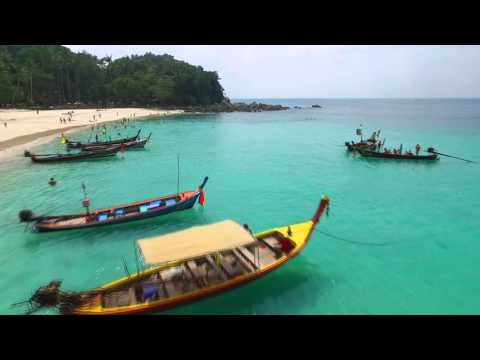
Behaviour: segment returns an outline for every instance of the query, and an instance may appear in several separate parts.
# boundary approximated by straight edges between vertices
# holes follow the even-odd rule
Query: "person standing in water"
[[[57,182],[54,178],[55,177],[51,177],[49,181],[49,185],[54,186],[58,183]]]
[[[418,156],[420,151],[421,147],[418,143],[416,146],[416,156]]]

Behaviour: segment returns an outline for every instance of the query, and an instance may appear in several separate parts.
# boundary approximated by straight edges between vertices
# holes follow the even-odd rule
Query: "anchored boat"
[[[41,288],[27,301],[32,307],[31,312],[44,307],[57,307],[62,314],[93,315],[136,314],[159,311],[218,294],[257,279],[280,267],[300,253],[307,243],[316,225],[329,203],[328,197],[323,196],[316,212],[312,219],[299,223],[271,229],[254,235],[250,232],[247,226],[228,220],[208,225],[195,227],[167,235],[137,241],[137,246],[144,263],[151,268],[125,277],[96,289],[78,293],[60,291],[60,282],[53,282]]]
[[[373,158],[393,159],[400,160],[417,160],[432,161],[440,159],[436,154],[428,155],[416,155],[412,153],[402,153],[380,152],[363,149],[359,149],[360,154],[364,157]]]
[[[119,144],[113,145],[101,145],[94,143],[90,145],[86,145],[82,147],[82,151],[96,151],[104,149],[110,147],[116,147],[118,146],[119,148],[123,146],[124,149],[142,148],[148,143],[150,139],[152,134],[150,133],[148,137],[142,140],[138,139],[132,141],[124,142]]]
[[[72,161],[85,160],[98,159],[102,158],[115,156],[118,151],[120,151],[120,146],[115,146],[111,147],[108,147],[96,150],[86,151],[82,151],[77,153],[57,154],[33,154],[28,151],[24,151],[24,156],[31,158],[32,162],[37,163],[46,163],[61,162]]]
[[[177,193],[172,195],[134,202],[122,205],[90,211],[84,213],[69,215],[45,216],[35,216],[31,210],[22,210],[19,214],[20,222],[33,222],[33,231],[43,232],[80,229],[118,224],[128,222],[136,221],[168,214],[174,212],[192,208],[200,197],[200,203],[203,204],[203,189],[209,177],[205,177],[204,181],[196,190]],[[84,207],[89,206],[89,201],[87,197],[84,201]]]
[[[65,139],[66,144],[68,148],[82,148],[92,146],[105,146],[118,145],[122,143],[131,142],[137,140],[140,134],[141,130],[140,128],[135,136],[127,138],[120,139],[102,142],[90,142],[84,143],[77,141],[70,141],[67,139]]]

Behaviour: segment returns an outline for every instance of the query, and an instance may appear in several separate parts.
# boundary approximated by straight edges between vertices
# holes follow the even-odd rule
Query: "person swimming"
[[[54,178],[55,177],[51,177],[48,183],[50,184],[48,185],[54,186],[58,183],[57,182]]]

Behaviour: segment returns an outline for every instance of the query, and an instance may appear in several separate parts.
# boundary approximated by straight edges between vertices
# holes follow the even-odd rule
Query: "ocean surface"
[[[0,314],[21,314],[24,308],[9,305],[27,298],[39,287],[54,279],[63,279],[62,288],[72,290],[90,289],[125,275],[121,258],[125,258],[131,273],[135,270],[135,240],[229,218],[249,225],[255,232],[308,219],[313,215],[321,195],[326,193],[331,199],[330,216],[322,218],[313,237],[300,255],[268,276],[224,294],[170,310],[162,314],[480,314],[480,165],[445,157],[434,163],[365,159],[346,153],[343,142],[357,140],[355,129],[361,125],[366,136],[379,129],[387,147],[403,145],[403,149],[412,149],[419,142],[423,149],[432,146],[444,153],[480,161],[480,99],[422,99],[412,100],[378,99],[241,99],[303,108],[277,112],[190,115],[136,121],[127,129],[109,126],[109,134],[131,135],[141,128],[144,136],[154,133],[145,150],[128,151],[112,160],[50,165],[32,164],[30,159],[20,157],[0,163],[0,290]],[[83,195],[80,184],[84,181],[94,209],[177,192],[177,154],[180,159],[180,190],[194,190],[207,175],[210,179],[205,189],[205,206],[143,222],[89,230],[41,234],[32,233],[17,220],[18,211],[28,208],[39,214],[63,214],[80,212]],[[32,150],[38,152],[63,151],[58,139]],[[90,129],[73,134],[71,138],[88,140]],[[52,175],[59,181],[57,187],[50,187],[47,182]],[[313,104],[322,105],[320,109],[311,108]],[[54,309],[40,313],[55,314]]]

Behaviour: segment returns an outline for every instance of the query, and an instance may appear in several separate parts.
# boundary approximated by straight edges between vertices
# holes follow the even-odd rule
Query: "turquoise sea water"
[[[124,275],[122,256],[127,260],[130,271],[135,271],[134,240],[229,218],[248,224],[255,232],[311,218],[322,193],[331,197],[330,216],[321,218],[318,230],[300,256],[264,278],[224,294],[165,312],[169,314],[451,314],[480,313],[480,188],[480,166],[444,157],[436,163],[419,163],[364,159],[347,154],[343,145],[345,141],[355,140],[354,131],[361,123],[367,135],[380,128],[387,147],[402,144],[405,150],[419,143],[424,147],[432,146],[442,152],[480,161],[480,100],[463,99],[447,100],[255,99],[264,102],[306,107],[281,112],[241,113],[177,117],[139,121],[127,133],[134,134],[141,125],[143,135],[153,132],[151,143],[142,151],[127,151],[124,159],[52,165],[38,165],[20,157],[0,164],[0,223],[0,314],[21,313],[22,308],[10,308],[10,304],[27,298],[37,288],[53,279],[62,279],[64,289],[83,290],[109,282]],[[205,206],[140,223],[88,230],[34,235],[16,220],[18,211],[27,207],[41,214],[75,213],[81,210],[81,181],[85,182],[93,207],[103,207],[177,192],[177,153],[181,162],[180,185],[181,190],[194,189],[207,174],[210,178],[206,187]],[[45,152],[63,148],[57,140],[33,150]],[[54,175],[60,183],[52,189],[46,182]],[[90,131],[76,133],[74,138],[87,139]],[[317,102],[323,109],[311,109]]]

